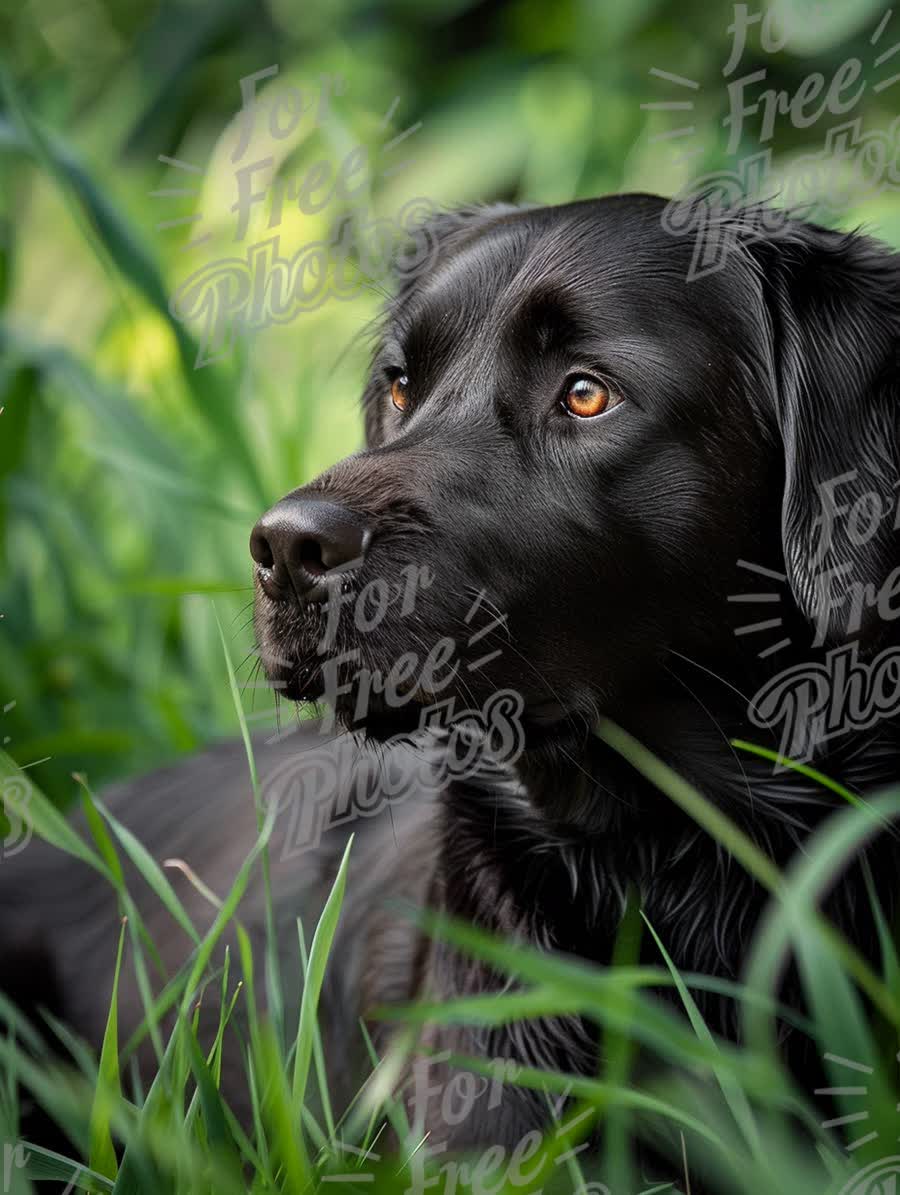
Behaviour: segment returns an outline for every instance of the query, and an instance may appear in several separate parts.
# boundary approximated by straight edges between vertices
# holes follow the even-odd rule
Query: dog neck
[[[525,752],[513,776],[496,769],[450,785],[443,804],[443,904],[455,915],[538,945],[608,962],[629,891],[636,894],[646,915],[681,968],[736,975],[742,946],[767,897],[734,860],[666,796],[598,736],[573,733],[556,744]],[[783,867],[824,818],[845,802],[813,777],[736,748],[731,740],[762,738],[748,723],[743,698],[712,693],[713,682],[694,679],[689,694],[675,680],[625,728],[743,830],[778,866]],[[816,767],[854,792],[864,793],[894,780],[900,767],[900,735],[895,721],[887,721],[841,739],[813,761]],[[843,921],[839,891],[833,915]]]
[[[575,956],[606,967],[615,961],[626,912],[636,904],[653,934],[629,917],[629,936],[637,923],[635,961],[666,970],[654,934],[681,975],[692,973],[739,981],[749,943],[770,896],[723,848],[605,741],[574,726],[554,744],[526,750],[513,772],[492,767],[448,785],[439,807],[442,824],[430,903],[457,919],[485,929],[502,941]],[[723,693],[709,674],[705,680],[692,676],[687,690],[673,675],[655,687],[654,701],[620,719],[627,730],[737,824],[780,868],[842,800],[813,778],[736,749],[732,738],[754,739],[740,692]],[[434,1049],[584,1074],[597,1073],[597,1026],[573,1014],[482,1028],[464,1025],[432,1027]],[[900,735],[893,721],[845,737],[813,760],[826,773],[861,794],[894,779],[900,766]],[[512,979],[437,938],[425,951],[421,990],[444,999],[508,990]],[[823,910],[867,958],[878,957],[878,931],[870,910],[855,898],[866,885],[858,862],[845,883],[837,883]],[[866,851],[866,863],[889,923],[892,919],[896,845],[886,833]],[[700,988],[691,993],[709,1029],[737,1041],[741,1033],[739,1002]],[[791,1068],[809,1088],[816,1086],[819,1062],[813,1044],[782,1025]],[[778,995],[787,1007],[804,1008],[797,969],[787,968]],[[541,1121],[542,1111],[524,1095],[514,1121],[518,1134]],[[678,1004],[676,991],[666,987],[657,994]]]

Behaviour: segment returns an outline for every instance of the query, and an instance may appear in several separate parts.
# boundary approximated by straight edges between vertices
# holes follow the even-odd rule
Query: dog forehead
[[[663,321],[688,318],[702,287],[688,287],[684,246],[663,231],[659,215],[660,201],[648,196],[621,196],[554,207],[531,209],[493,221],[463,237],[413,288],[398,321],[398,331],[450,347],[468,347],[474,338],[518,330],[542,340],[548,331],[590,326],[591,331],[626,331],[638,322],[647,330]]]
[[[474,233],[442,255],[413,291],[407,312],[409,323],[428,322],[435,326],[458,325],[465,331],[472,321],[497,310],[497,304],[508,290],[515,285],[524,263],[534,251],[537,234],[529,221],[513,222]]]

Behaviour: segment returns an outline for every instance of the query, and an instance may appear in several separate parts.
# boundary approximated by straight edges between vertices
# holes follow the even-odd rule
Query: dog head
[[[497,691],[521,694],[528,745],[585,733],[599,713],[626,721],[675,654],[744,681],[768,666],[735,627],[747,613],[728,600],[747,585],[739,561],[784,577],[789,607],[781,616],[796,643],[842,641],[847,616],[822,577],[879,588],[896,558],[893,518],[883,518],[866,539],[843,520],[821,521],[825,483],[842,478],[833,508],[852,509],[868,493],[896,503],[899,259],[874,241],[794,221],[763,233],[748,228],[746,212],[719,216],[732,245],[719,271],[691,280],[692,235],[674,235],[663,227],[664,200],[644,195],[626,195],[550,208],[486,208],[440,217],[430,229],[439,250],[427,271],[403,284],[385,314],[364,397],[367,446],[276,504],[253,531],[258,645],[269,676],[290,699],[329,699],[344,723],[381,736],[420,725],[423,708],[452,699],[461,708],[481,707]],[[864,650],[872,650],[886,624],[867,610],[856,628]]]

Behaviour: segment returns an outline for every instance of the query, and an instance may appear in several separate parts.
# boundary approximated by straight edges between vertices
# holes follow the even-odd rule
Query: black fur
[[[483,591],[507,620],[492,639],[504,651],[481,672],[465,673],[456,695],[469,706],[496,689],[516,688],[524,697],[528,747],[515,772],[521,787],[487,779],[449,786],[443,798],[432,897],[442,909],[503,934],[608,963],[629,886],[680,968],[736,978],[766,895],[712,840],[591,732],[601,716],[617,722],[711,798],[783,867],[838,801],[815,782],[735,750],[735,736],[779,749],[778,727],[765,732],[747,717],[754,693],[790,664],[820,661],[833,646],[855,641],[862,661],[897,641],[896,623],[867,610],[858,630],[847,627],[848,608],[827,610],[820,577],[837,568],[842,584],[881,587],[900,560],[892,517],[862,546],[839,524],[825,543],[816,531],[820,483],[856,470],[839,495],[849,504],[870,490],[890,503],[897,478],[897,339],[900,326],[900,267],[897,256],[874,240],[793,221],[759,238],[760,211],[719,213],[719,230],[732,244],[721,271],[688,281],[693,239],[662,230],[663,200],[630,195],[545,209],[469,211],[436,223],[437,264],[425,277],[404,285],[386,313],[364,398],[369,446],[295,493],[341,503],[369,521],[373,544],[349,583],[358,587],[412,563],[431,565],[439,582],[420,599],[414,625],[392,615],[365,637],[345,623],[334,650],[358,649],[367,668],[387,670],[397,655],[459,631],[474,593]],[[824,742],[811,719],[801,736],[816,767],[861,794],[898,777],[897,720],[889,715],[870,728]],[[432,1042],[459,1050],[592,1070],[591,1033],[575,1021],[563,1026],[538,1023],[495,1032],[435,1031]],[[296,697],[317,696],[323,683],[313,646],[320,613],[272,603],[259,592],[256,629],[271,672]],[[620,406],[590,423],[568,417],[557,402],[567,375],[596,375],[625,398]],[[421,985],[440,998],[496,984],[489,972],[436,945]],[[875,948],[858,869],[837,881],[828,910],[865,952]],[[776,591],[787,647],[760,657],[765,641],[735,631],[774,612],[771,606],[738,605],[728,598],[759,589]],[[509,1121],[508,1109],[449,1132],[452,1139],[517,1139],[538,1106]],[[374,737],[407,728],[418,709],[389,710],[369,703],[366,724]],[[892,913],[891,841],[869,852],[878,890]],[[718,998],[702,1001],[714,1027],[736,1034],[731,1003]],[[406,374],[410,401],[402,414],[391,405],[390,380]],[[786,576],[782,585],[748,574],[747,561]],[[812,1076],[816,1062],[797,1048],[795,1065]],[[352,692],[338,708],[353,726]]]
[[[399,655],[454,636],[463,666],[450,692],[462,706],[477,707],[498,690],[515,689],[524,698],[525,752],[511,773],[490,768],[394,807],[394,818],[364,823],[325,1004],[329,1039],[348,1050],[360,1015],[380,1001],[497,989],[501,981],[487,969],[422,936],[388,907],[392,898],[431,905],[503,934],[607,964],[631,889],[679,969],[736,978],[766,895],[713,841],[593,732],[602,716],[625,728],[717,804],[782,866],[841,801],[809,779],[735,750],[734,736],[779,748],[779,729],[762,730],[748,714],[753,695],[787,665],[819,661],[836,645],[855,642],[862,661],[897,642],[896,622],[867,614],[858,630],[846,629],[846,611],[823,611],[822,569],[846,566],[846,581],[881,587],[900,557],[891,519],[862,547],[838,529],[820,552],[815,525],[819,482],[857,470],[842,496],[895,493],[900,269],[896,255],[874,241],[797,222],[759,239],[749,238],[746,212],[719,216],[734,242],[721,271],[689,282],[692,239],[663,231],[661,198],[627,195],[551,208],[492,208],[443,217],[429,230],[437,255],[425,275],[405,281],[384,315],[364,400],[368,445],[296,493],[338,502],[366,520],[373,533],[364,561],[342,581],[350,591],[426,563],[437,578],[406,618],[392,605],[380,625],[364,635],[342,619],[333,652],[357,650],[366,669],[388,672]],[[595,1030],[575,1019],[492,1030],[431,1028],[426,1045],[591,1073],[596,1067]],[[298,701],[323,693],[322,607],[274,601],[260,587],[255,618],[261,653],[271,677]],[[812,720],[802,735],[814,765],[859,794],[898,778],[898,723],[892,711],[874,725],[827,741]],[[514,1142],[545,1117],[544,1102],[510,1090],[499,1107],[455,1125],[444,1122],[437,1100],[413,1107],[434,1143]],[[228,767],[200,761],[191,784],[172,781],[170,806],[188,809],[182,851],[212,886],[224,869],[202,826],[221,817]],[[288,958],[294,915],[321,902],[344,831],[315,857],[284,862],[278,896]],[[371,700],[360,723],[353,719],[353,689],[337,702],[341,720],[377,742],[417,726],[421,704]],[[858,868],[836,879],[828,911],[865,953],[876,943]],[[570,417],[558,403],[566,378],[574,374],[593,374],[622,396],[621,405],[590,423]],[[729,597],[767,589],[777,596],[784,648],[761,656],[767,641],[735,630],[771,616],[774,606],[734,603]],[[885,835],[867,854],[887,915],[893,915],[892,841]],[[738,1033],[729,1001],[706,995],[702,1007],[715,1030]],[[402,415],[391,405],[390,382],[399,372],[409,377],[409,405]],[[29,849],[0,878],[26,883]],[[172,853],[145,810],[142,827],[161,853]],[[783,583],[753,579],[742,561],[786,576]],[[800,1047],[792,1059],[801,1078],[816,1066]],[[502,651],[478,670],[465,668],[493,647]],[[503,615],[475,646],[467,638]],[[261,752],[263,778],[279,763]],[[62,967],[73,992],[83,980]],[[122,811],[137,806],[126,790]]]

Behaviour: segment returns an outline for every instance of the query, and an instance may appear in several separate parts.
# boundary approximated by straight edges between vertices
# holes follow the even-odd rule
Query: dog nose
[[[301,597],[317,586],[319,580],[329,574],[346,570],[363,555],[370,537],[362,517],[338,504],[315,498],[287,498],[281,500],[262,516],[251,533],[250,552],[259,569],[260,580],[269,596],[285,599],[292,592]]]

